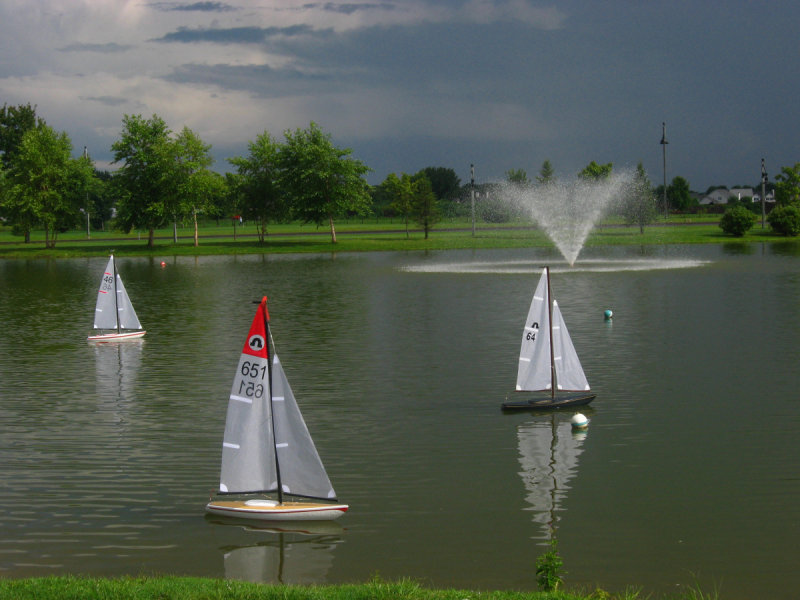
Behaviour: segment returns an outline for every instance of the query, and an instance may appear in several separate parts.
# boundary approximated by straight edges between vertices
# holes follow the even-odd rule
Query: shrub
[[[771,228],[777,233],[786,236],[796,236],[800,235],[800,208],[795,204],[778,207],[771,211],[767,218]]]
[[[721,218],[719,224],[720,228],[726,233],[738,237],[742,237],[753,225],[756,219],[755,215],[745,207],[740,205],[736,205],[728,209]]]
[[[547,592],[555,592],[563,582],[561,574],[561,569],[563,562],[558,553],[557,546],[557,542],[554,538],[550,543],[552,549],[536,559],[536,577],[537,583],[541,590]]]

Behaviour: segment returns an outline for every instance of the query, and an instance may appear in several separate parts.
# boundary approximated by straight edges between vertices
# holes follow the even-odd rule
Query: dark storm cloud
[[[130,99],[122,97],[104,96],[89,96],[87,97],[81,97],[81,100],[91,102],[95,102],[107,106],[111,106],[111,107],[124,105],[130,101]]]
[[[197,2],[189,4],[181,4],[175,3],[160,2],[148,5],[158,10],[168,12],[176,12],[180,11],[193,12],[226,12],[237,11],[236,7],[220,2]]]
[[[314,10],[319,10],[336,13],[350,15],[358,12],[380,10],[381,11],[392,11],[396,10],[396,5],[392,3],[381,3],[359,4],[351,3],[337,4],[330,2],[324,3],[310,3],[303,5],[303,9]]]
[[[291,37],[313,33],[320,35],[313,28],[307,25],[296,25],[287,27],[246,27],[224,28],[199,28],[193,29],[182,27],[159,38],[150,41],[170,43],[192,43],[203,42],[223,44],[255,44],[262,43],[272,37],[278,36]]]
[[[277,69],[264,65],[255,65],[237,66],[220,64],[213,65],[189,64],[178,67],[163,79],[172,83],[209,85],[218,86],[228,90],[243,90],[264,97],[281,97],[295,94],[312,92],[319,83],[330,84],[340,79],[328,73],[322,74],[310,74],[297,69],[285,68]]]
[[[106,43],[102,44],[92,43],[75,43],[63,47],[59,50],[66,52],[83,52],[106,53],[114,53],[125,52],[134,48],[134,46],[128,45],[122,45],[114,43]]]

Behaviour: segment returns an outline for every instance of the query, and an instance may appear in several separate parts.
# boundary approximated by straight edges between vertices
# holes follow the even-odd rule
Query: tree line
[[[264,132],[248,144],[248,155],[227,159],[233,170],[223,175],[212,169],[211,147],[188,127],[174,133],[160,116],[124,115],[119,138],[111,144],[116,172],[97,171],[87,150],[74,159],[72,142],[65,132],[57,132],[36,114],[36,107],[29,104],[0,108],[0,219],[29,243],[32,229],[43,228],[46,248],[54,248],[59,233],[86,225],[88,231],[105,229],[111,221],[121,231],[146,230],[148,246],[154,245],[154,231],[171,225],[177,239],[177,223],[190,219],[194,226],[194,244],[198,245],[198,214],[213,219],[239,217],[255,223],[259,240],[264,242],[271,224],[298,220],[329,228],[332,243],[336,242],[335,222],[343,217],[375,215],[401,217],[407,232],[412,221],[427,234],[443,218],[467,214],[470,194],[478,194],[478,217],[486,221],[501,221],[514,217],[496,201],[495,184],[462,185],[453,168],[428,167],[414,174],[390,174],[380,184],[370,187],[365,178],[371,169],[352,156],[352,149],[335,147],[329,134],[312,121],[307,128],[285,131],[281,141]],[[643,228],[654,221],[661,210],[687,210],[692,201],[687,180],[676,176],[666,191],[667,207],[663,206],[664,186],[653,187],[640,163],[633,182],[619,209],[629,224]],[[800,163],[783,169],[773,186],[780,205],[797,207],[800,202]],[[548,159],[532,182],[522,168],[506,172],[507,183],[519,186],[539,186],[551,184],[557,176]],[[577,176],[598,181],[610,175],[614,165],[591,162]]]

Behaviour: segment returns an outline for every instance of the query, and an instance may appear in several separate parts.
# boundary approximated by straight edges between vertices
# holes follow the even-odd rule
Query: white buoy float
[[[587,417],[581,413],[575,413],[571,419],[571,424],[574,429],[578,429],[580,430],[588,428],[589,422]]]

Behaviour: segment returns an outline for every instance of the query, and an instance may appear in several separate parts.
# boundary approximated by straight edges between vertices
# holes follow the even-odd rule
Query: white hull
[[[142,330],[142,331],[100,334],[88,336],[87,341],[92,342],[111,342],[128,340],[141,338],[145,335],[146,331]]]
[[[221,516],[252,520],[267,521],[328,521],[336,519],[343,515],[348,509],[348,505],[306,502],[268,503],[255,503],[240,501],[225,501],[220,500],[209,502],[206,507],[207,513]]]

